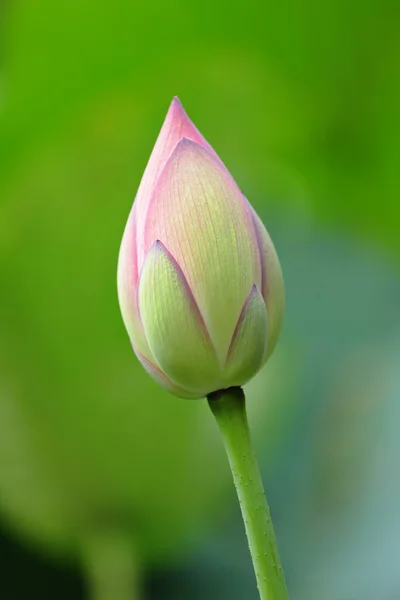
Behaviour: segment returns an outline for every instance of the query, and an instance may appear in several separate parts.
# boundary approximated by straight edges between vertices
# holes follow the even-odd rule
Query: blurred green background
[[[400,5],[394,0],[303,2],[173,2],[9,0],[0,6],[0,597],[5,600],[28,598],[86,598],[104,576],[111,581],[134,563],[141,567],[147,599],[257,599],[257,593],[239,512],[223,450],[206,403],[178,400],[158,389],[139,366],[122,325],[116,295],[116,262],[122,233],[138,184],[172,96],[177,94],[195,123],[225,162],[267,226],[280,254],[287,288],[286,322],[279,347],[267,367],[248,387],[249,412],[292,600],[398,600],[400,596],[400,440],[398,433],[400,418]]]

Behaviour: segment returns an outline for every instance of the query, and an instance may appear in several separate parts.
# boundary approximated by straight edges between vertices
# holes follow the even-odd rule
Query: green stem
[[[139,569],[131,541],[117,531],[111,532],[97,532],[86,539],[83,555],[90,600],[140,600],[142,596],[139,583]]]
[[[257,461],[252,447],[246,413],[244,392],[241,388],[230,388],[213,393],[208,397],[209,405],[215,417],[221,433],[231,469],[242,513],[261,600],[288,600],[288,595],[278,551],[276,539]]]

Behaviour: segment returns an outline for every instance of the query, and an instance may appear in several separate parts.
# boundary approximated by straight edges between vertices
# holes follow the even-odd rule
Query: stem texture
[[[221,433],[231,469],[241,509],[261,600],[288,600],[288,595],[278,551],[276,539],[257,461],[252,447],[247,419],[244,394],[242,388],[230,388],[213,393],[208,397],[209,405],[215,417]]]

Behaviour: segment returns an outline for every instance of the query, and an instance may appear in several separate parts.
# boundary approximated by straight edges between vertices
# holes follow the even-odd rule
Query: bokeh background
[[[267,367],[247,388],[251,421],[292,600],[398,600],[400,596],[400,268],[400,5],[395,0],[241,2],[205,0],[201,3],[111,0],[3,0],[0,11],[0,597],[4,600],[101,597],[102,589],[138,567],[147,600],[201,598],[257,600],[257,592],[238,508],[220,441],[205,402],[188,402],[168,396],[151,381],[135,359],[121,321],[116,295],[115,274],[119,244],[134,194],[172,96],[178,95],[193,120],[223,159],[267,225],[279,251],[287,288],[286,322],[279,347]]]

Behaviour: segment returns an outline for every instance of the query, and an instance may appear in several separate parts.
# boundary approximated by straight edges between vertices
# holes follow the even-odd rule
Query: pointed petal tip
[[[255,293],[260,293],[260,291],[257,285],[257,284],[254,283],[251,289],[248,297],[247,300]]]
[[[166,247],[160,239],[156,239],[150,247],[148,253],[153,252],[153,251],[160,252],[167,255],[169,257],[170,257],[170,253]]]
[[[159,255],[162,255],[166,257],[168,261],[172,264],[175,269],[178,276],[183,285],[192,293],[188,284],[181,268],[179,264],[175,258],[165,245],[160,239],[156,239],[156,240],[152,245],[150,249],[148,254],[155,252]]]
[[[178,96],[176,94],[171,101],[171,106],[175,106],[183,109],[182,104]]]
[[[178,120],[186,121],[190,121],[190,120],[178,96],[174,96],[170,104],[168,111],[168,115],[173,121]]]
[[[228,357],[233,344],[236,335],[242,321],[251,302],[255,299],[261,298],[265,304],[264,300],[258,286],[254,283],[251,288],[248,294],[238,317],[228,352]]]
[[[262,294],[261,287],[254,283],[252,287],[246,300],[244,308],[251,302],[254,297],[258,297],[262,299],[265,306],[265,299],[264,299]]]
[[[193,147],[198,148],[204,148],[200,144],[195,141],[194,140],[184,136],[180,138],[175,147],[175,149],[180,147],[185,148]]]
[[[165,147],[162,154],[166,157],[169,156],[182,138],[196,142],[198,146],[205,148],[207,150],[221,162],[217,155],[196,127],[185,110],[178,96],[174,96],[172,100],[162,129],[167,134],[168,140],[168,151]]]
[[[165,256],[170,261],[171,261],[174,266],[177,270],[180,275],[184,277],[182,270],[180,266],[173,255],[171,253],[166,246],[160,239],[156,239],[156,240],[152,245],[149,252],[154,251]]]
[[[196,155],[208,156],[214,162],[216,161],[220,163],[219,159],[214,152],[209,150],[206,146],[191,138],[183,136],[178,141],[172,151],[170,156],[170,160],[183,153],[190,152],[196,153]]]
[[[193,158],[197,156],[209,157],[214,162],[219,162],[218,157],[206,147],[197,141],[185,136],[181,136],[174,146],[167,160],[162,173],[159,178],[153,191],[155,194],[163,183],[163,177],[168,171],[169,166],[174,163],[177,159],[179,160],[183,155],[193,153]]]
[[[257,285],[253,284],[245,302],[236,325],[226,359],[224,374],[226,381],[230,385],[243,385],[255,375],[262,365],[262,360],[266,349],[268,334],[268,321],[267,312],[263,298],[258,289]]]

